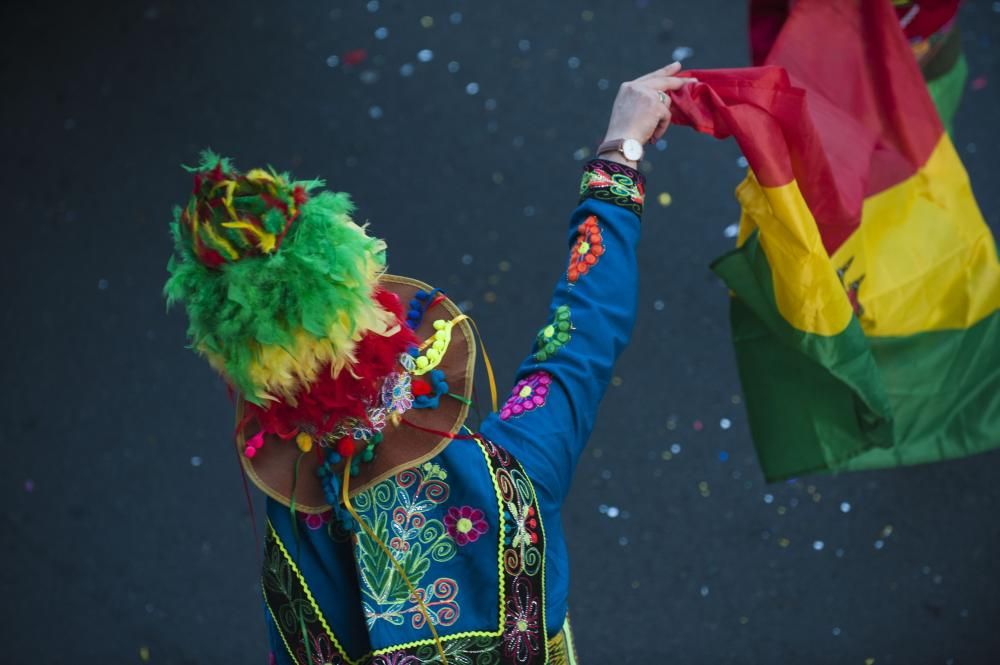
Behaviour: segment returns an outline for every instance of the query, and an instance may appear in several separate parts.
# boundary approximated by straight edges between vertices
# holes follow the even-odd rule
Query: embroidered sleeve
[[[585,167],[580,186],[580,199],[592,198],[609,202],[627,209],[641,216],[643,208],[645,189],[644,176],[637,171],[617,162],[596,159],[589,162]]]
[[[519,368],[515,384],[496,414],[491,415],[481,426],[482,433],[518,456],[542,494],[559,504],[568,491],[574,467],[592,431],[596,412],[611,379],[615,362],[629,341],[636,314],[638,280],[636,250],[639,237],[643,186],[642,175],[614,162],[595,160],[587,164],[581,189],[581,202],[571,217],[568,232],[568,259],[550,304],[548,319],[537,324],[530,353]]]

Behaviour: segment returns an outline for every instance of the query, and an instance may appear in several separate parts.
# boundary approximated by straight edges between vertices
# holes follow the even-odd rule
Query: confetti
[[[789,539],[785,537],[781,537],[778,541],[778,545],[783,548],[787,548],[790,544],[790,540]]]
[[[841,633],[841,629],[838,627],[834,627],[832,630],[832,635],[835,636],[839,636]]]
[[[735,238],[738,234],[739,229],[738,224],[733,223],[724,228],[724,236],[727,238]]]
[[[107,290],[109,286],[109,280],[102,278],[98,280],[97,285],[98,290]]]
[[[612,386],[616,387],[620,387],[623,383],[623,378],[620,376],[614,376],[611,381]]]
[[[457,73],[460,69],[460,64],[456,61],[450,61],[447,66],[448,71],[451,73]]]
[[[654,310],[658,311],[662,311],[665,307],[665,304],[663,300],[658,299],[653,302],[653,306]]]
[[[434,26],[434,21],[433,17],[429,16],[423,16],[420,20],[420,25],[424,28],[430,28]]]
[[[767,504],[769,504],[773,503],[774,499],[773,495],[769,493],[768,493],[763,496],[763,501]]]
[[[724,462],[728,461],[729,457],[729,453],[726,451],[720,451],[718,454],[718,458],[720,462]]]
[[[494,111],[497,107],[497,100],[493,98],[487,98],[484,103],[484,109],[488,111]]]
[[[666,192],[658,194],[657,200],[659,204],[663,207],[668,207],[672,202],[672,198],[670,194]]]
[[[824,548],[824,542],[821,540],[817,540],[813,542],[812,546],[815,551],[822,551]]]
[[[580,59],[574,55],[567,60],[567,64],[568,68],[573,69],[578,69],[581,63]]]
[[[413,64],[409,63],[404,63],[400,68],[400,75],[404,77],[408,77],[412,75],[415,69]]]
[[[421,49],[417,54],[417,58],[419,61],[424,63],[429,62],[433,59],[434,55],[432,50],[428,49]]]
[[[383,115],[383,111],[380,106],[374,105],[369,108],[368,111],[369,116],[373,119],[380,119]]]
[[[461,12],[456,11],[450,14],[449,19],[450,23],[454,25],[460,25],[463,17]]]
[[[367,60],[367,50],[363,49],[355,49],[344,53],[341,58],[344,65],[349,66],[355,66],[359,65]]]
[[[30,479],[26,479],[23,485],[24,491],[30,493],[34,491],[35,486],[34,481]]]
[[[710,591],[708,586],[704,585],[702,587],[701,585],[699,592],[702,597],[706,597],[709,595]]]
[[[203,461],[201,457],[199,456],[192,456],[190,460],[191,465],[194,467],[199,467],[201,466]]]
[[[139,656],[142,662],[149,662],[150,658],[150,649],[146,646],[141,646],[139,649]]]
[[[338,66],[340,62],[340,58],[336,55],[331,55],[326,59],[326,63],[328,67],[333,68]]]
[[[478,94],[479,90],[479,84],[476,82],[471,82],[466,85],[465,90],[468,95],[474,95]]]
[[[598,80],[597,85],[600,90],[607,90],[610,84],[607,79],[602,78]]]
[[[702,430],[704,426],[701,420],[695,420],[692,425],[693,429],[696,431],[702,431]]]
[[[670,452],[675,455],[679,454],[681,452],[682,448],[680,444],[676,443],[675,443],[670,446]]]
[[[749,164],[747,159],[743,156],[741,156],[737,159],[737,163],[738,167],[743,168],[747,168]]]
[[[461,257],[461,262],[465,265],[471,265],[473,262],[473,256],[469,254],[466,254]]]
[[[609,518],[617,518],[620,513],[620,509],[615,506],[608,506],[606,513]]]
[[[521,39],[518,43],[518,49],[522,52],[528,52],[531,48],[531,42],[526,39]]]
[[[841,502],[839,507],[841,512],[846,514],[850,512],[851,508],[851,504],[846,501],[842,501],[844,502]]]
[[[661,152],[666,150],[668,146],[668,140],[660,138],[655,144],[656,149]]]
[[[971,81],[970,86],[973,91],[979,91],[985,89],[988,84],[988,78],[984,75],[975,78]]]
[[[591,154],[589,148],[585,147],[581,147],[574,151],[573,156],[574,160],[581,161],[586,158]]]
[[[380,4],[378,0],[370,0],[366,5],[367,11],[371,13],[376,13],[379,9]]]
[[[594,12],[591,10],[583,10],[581,13],[581,19],[588,22],[593,20],[594,16]]]
[[[727,418],[722,418],[719,424],[721,429],[726,430],[730,429],[731,425],[732,425],[731,421]]]
[[[378,40],[384,40],[389,36],[389,32],[388,28],[384,27],[378,27],[374,32],[374,37]]]
[[[693,56],[694,52],[692,48],[685,46],[678,46],[673,51],[671,56],[674,61],[681,62]]]

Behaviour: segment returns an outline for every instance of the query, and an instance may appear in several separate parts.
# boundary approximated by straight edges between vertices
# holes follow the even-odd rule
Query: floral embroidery
[[[450,507],[443,521],[449,533],[460,547],[472,542],[478,541],[479,537],[489,531],[484,512],[470,506]]]
[[[593,198],[611,203],[626,208],[641,216],[643,208],[645,188],[642,174],[624,165],[609,161],[597,159],[589,162],[585,168],[580,187],[580,199]]]
[[[320,530],[332,520],[332,509],[321,513],[313,513],[309,514],[297,511],[298,516],[310,530]]]
[[[551,377],[546,371],[536,371],[517,382],[512,391],[510,396],[501,409],[499,416],[503,421],[520,415],[526,411],[531,411],[545,404],[551,381]]]
[[[440,522],[432,517],[449,497],[448,473],[434,462],[427,462],[358,494],[354,501],[365,520],[387,544],[392,531],[391,553],[413,582],[417,593],[411,597],[383,554],[381,561],[374,560],[382,550],[358,533],[356,543],[363,596],[369,629],[378,621],[427,628],[423,614],[416,609],[417,596],[426,604],[431,622],[440,628],[452,625],[459,619],[459,584],[451,577],[440,577],[426,585],[431,560],[443,562],[456,558],[457,540],[449,532],[450,517],[466,518],[475,525],[480,519],[489,531],[485,512],[469,506],[451,507]],[[441,643],[450,665],[535,665],[549,661],[560,652],[546,633],[544,610],[544,534],[533,487],[520,464],[505,450],[484,439],[476,439],[485,457],[500,510],[501,600],[500,619],[491,630],[448,635],[441,632]],[[437,646],[430,638],[405,646],[392,646],[377,655],[368,654],[349,659],[334,635],[291,558],[270,524],[266,540],[263,586],[266,604],[294,662],[311,665],[361,663],[376,665],[415,665],[439,661]],[[388,600],[391,604],[375,604],[373,594]],[[377,608],[378,616],[367,614]]]
[[[541,601],[534,594],[531,582],[527,577],[519,576],[514,582],[511,596],[507,599],[505,611],[505,626],[503,635],[504,653],[519,663],[527,662],[530,656],[537,655],[540,649],[539,630]]]
[[[458,548],[442,521],[428,516],[447,500],[450,493],[446,472],[437,464],[427,462],[420,467],[403,471],[354,498],[355,507],[382,541],[387,544],[394,558],[403,569],[423,601],[432,622],[438,626],[450,626],[459,619],[458,584],[453,579],[441,577],[424,586],[424,578],[432,562],[445,563],[455,556]],[[426,619],[404,581],[379,545],[363,532],[356,538],[364,610],[369,628],[383,620],[400,627],[408,618],[413,629],[421,629]]]
[[[561,305],[556,309],[551,322],[541,329],[536,338],[537,351],[533,354],[537,361],[542,362],[553,356],[571,340],[570,330],[572,330],[571,311],[569,305]]]
[[[567,277],[570,283],[574,283],[596,265],[605,251],[602,235],[596,216],[590,215],[584,222],[579,225],[577,230],[578,234],[577,239],[570,253]]]

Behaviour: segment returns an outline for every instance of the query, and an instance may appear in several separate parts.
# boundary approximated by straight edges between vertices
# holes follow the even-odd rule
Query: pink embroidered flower
[[[463,546],[478,539],[489,530],[483,511],[469,506],[450,507],[443,520],[448,532],[459,546]]]
[[[527,662],[531,656],[540,652],[541,645],[540,634],[540,600],[535,597],[530,580],[519,576],[514,582],[511,594],[506,603],[504,629],[502,638],[504,646],[505,655],[514,657],[517,663]]]
[[[311,530],[319,530],[332,520],[332,510],[321,513],[313,513],[307,514],[296,510],[298,516],[306,525]]]
[[[518,416],[527,411],[531,411],[545,404],[552,378],[546,371],[538,371],[529,375],[517,382],[512,391],[510,396],[501,409],[499,417],[503,420]]]

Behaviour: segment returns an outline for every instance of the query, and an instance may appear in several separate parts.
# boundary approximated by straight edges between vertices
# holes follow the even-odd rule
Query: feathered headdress
[[[295,181],[287,174],[257,168],[240,174],[228,160],[206,150],[199,165],[190,169],[195,185],[186,205],[175,210],[172,232],[176,249],[168,264],[169,278],[164,289],[169,303],[183,302],[189,318],[188,333],[192,346],[220,372],[240,399],[238,446],[251,479],[273,498],[315,512],[337,503],[331,468],[347,458],[357,475],[361,461],[373,462],[375,445],[392,438],[405,438],[407,446],[380,446],[380,461],[362,474],[358,489],[436,453],[463,422],[471,389],[474,345],[468,324],[450,301],[416,281],[385,275],[385,244],[349,218],[354,206],[346,194],[320,191],[323,181]],[[398,424],[410,408],[425,410],[409,416],[417,425],[404,437],[392,434],[386,423]],[[314,469],[323,482],[303,481],[295,491],[293,468]],[[451,320],[423,321],[424,310],[440,305]],[[458,400],[445,402],[435,397],[449,386]],[[409,316],[404,313],[400,297],[412,299]],[[300,457],[314,448],[317,454],[307,462]],[[264,448],[265,436],[278,441]],[[256,431],[247,439],[243,431]]]

